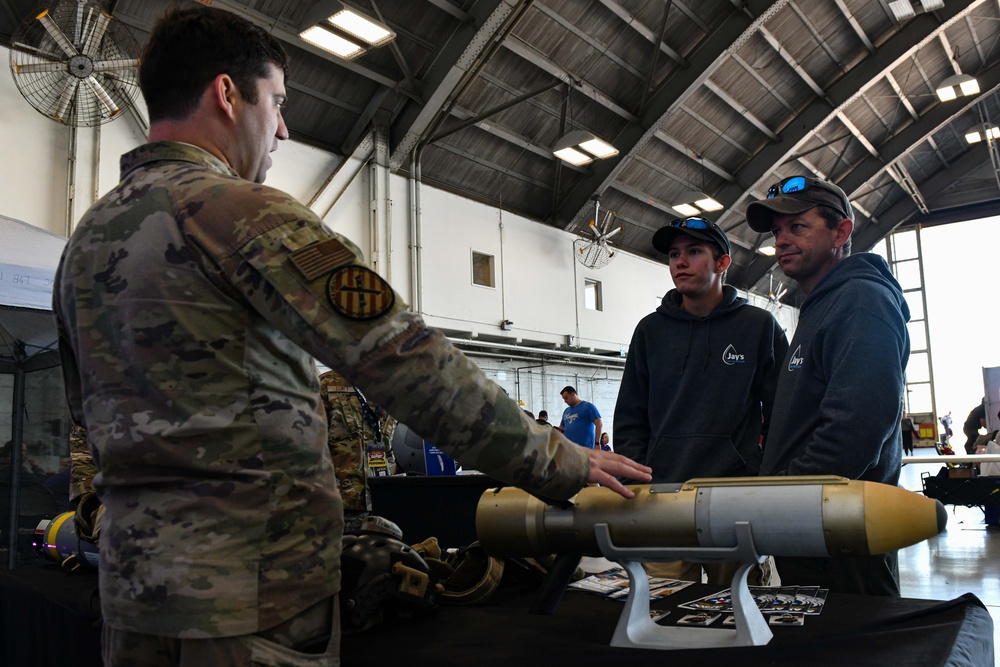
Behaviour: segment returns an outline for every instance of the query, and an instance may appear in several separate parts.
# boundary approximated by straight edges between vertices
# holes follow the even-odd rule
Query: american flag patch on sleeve
[[[292,253],[290,257],[291,261],[307,280],[311,280],[328,273],[339,267],[349,264],[355,259],[355,254],[336,239],[331,238],[325,241],[307,246]]]

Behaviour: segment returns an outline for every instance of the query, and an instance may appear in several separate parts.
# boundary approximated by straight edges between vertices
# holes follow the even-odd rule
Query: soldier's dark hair
[[[817,212],[824,221],[826,225],[829,229],[835,229],[840,222],[845,219],[844,214],[835,208],[824,205],[817,205],[815,208]],[[848,257],[851,253],[851,238],[849,237],[843,247],[844,255]]]
[[[277,39],[249,21],[222,9],[196,6],[171,10],[156,23],[140,58],[139,81],[151,121],[167,119],[180,120],[189,116],[197,106],[207,85],[220,74],[228,74],[248,104],[257,104],[257,80],[268,78],[271,64],[277,65],[288,77],[287,55]]]

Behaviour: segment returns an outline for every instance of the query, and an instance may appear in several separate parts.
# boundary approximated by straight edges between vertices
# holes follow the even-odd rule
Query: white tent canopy
[[[56,270],[66,239],[18,220],[0,215],[0,329],[0,371],[9,372],[9,364],[22,362],[56,348],[56,334],[51,312],[52,287]]]

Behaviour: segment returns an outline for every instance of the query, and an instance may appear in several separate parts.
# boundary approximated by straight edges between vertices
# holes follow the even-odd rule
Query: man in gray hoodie
[[[835,185],[803,176],[793,176],[771,186],[767,198],[747,205],[746,219],[753,230],[774,235],[777,263],[806,295],[788,354],[781,365],[769,437],[763,453],[760,475],[830,475],[897,485],[901,463],[901,435],[899,427],[903,402],[904,372],[909,356],[908,307],[885,259],[868,252],[850,256],[854,216],[848,197]],[[782,584],[818,585],[836,592],[864,594],[900,595],[896,552],[884,555],[835,558],[776,558]]]

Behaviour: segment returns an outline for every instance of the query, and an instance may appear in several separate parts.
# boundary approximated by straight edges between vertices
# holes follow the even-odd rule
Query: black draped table
[[[343,667],[398,667],[402,665],[470,665],[476,667],[507,667],[607,665],[651,666],[786,665],[917,666],[994,667],[993,624],[986,607],[971,593],[949,601],[830,594],[821,615],[807,617],[802,627],[769,626],[775,635],[767,646],[669,651],[610,647],[610,641],[625,603],[582,591],[568,590],[552,616],[528,614],[533,592],[502,589],[482,606],[441,607],[436,614],[424,618],[395,619],[360,634],[345,637],[341,651]],[[690,611],[673,609],[678,604],[716,593],[720,586],[697,583],[651,605],[655,609],[671,609],[663,624],[671,624]],[[721,627],[721,617],[712,627]]]
[[[986,608],[970,593],[950,601],[902,599],[830,594],[821,615],[808,617],[802,627],[772,627],[774,638],[764,647],[668,651],[614,648],[609,643],[625,603],[574,590],[567,591],[552,616],[528,614],[535,590],[501,587],[486,603],[474,606],[443,606],[430,615],[406,619],[392,619],[365,632],[343,638],[342,659],[343,666],[458,665],[512,667],[627,664],[631,667],[671,664],[696,665],[943,665],[993,667],[993,625]],[[53,564],[0,571],[0,667],[100,667],[100,624],[96,592],[96,573],[90,571],[69,575]],[[670,624],[687,612],[674,609],[677,604],[714,593],[719,587],[699,583],[652,604],[654,608],[672,610],[664,622]]]

